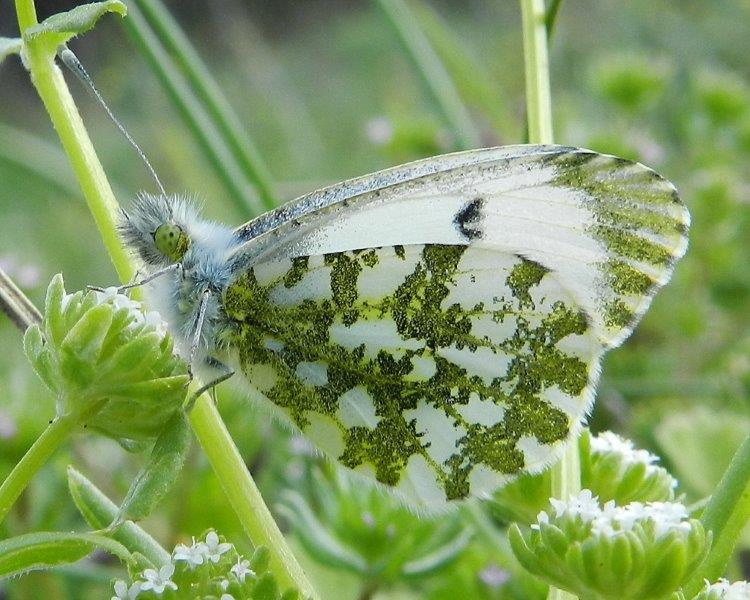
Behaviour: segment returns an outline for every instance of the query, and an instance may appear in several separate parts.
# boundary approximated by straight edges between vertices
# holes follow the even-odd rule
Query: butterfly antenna
[[[85,85],[90,89],[104,109],[109,117],[130,144],[138,154],[148,169],[161,193],[165,198],[167,195],[164,188],[154,169],[145,154],[120,122],[114,115],[96,87],[91,77],[73,52],[63,45],[58,52],[58,55],[67,68]]]

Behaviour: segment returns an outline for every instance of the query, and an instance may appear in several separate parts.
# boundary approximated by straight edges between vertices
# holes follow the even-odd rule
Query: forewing
[[[241,243],[231,260],[237,273],[258,262],[393,245],[426,244],[467,244],[523,256],[551,270],[589,317],[602,344],[608,348],[619,344],[632,330],[658,288],[668,280],[674,263],[686,250],[689,215],[671,183],[643,165],[586,150],[566,147],[525,145],[486,149],[435,157],[356,179],[315,192],[250,222],[235,232]]]

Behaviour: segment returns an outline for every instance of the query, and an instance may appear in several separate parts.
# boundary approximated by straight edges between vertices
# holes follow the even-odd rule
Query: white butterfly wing
[[[625,339],[685,248],[688,214],[670,183],[641,165],[583,150],[551,146],[521,146],[476,151],[433,158],[361,178],[316,192],[252,222],[235,232],[244,242],[232,257],[238,277],[225,293],[224,309],[232,323],[241,368],[260,394],[334,459],[397,489],[421,506],[489,491],[523,472],[535,471],[550,463],[579,427],[591,405],[601,352]]]
[[[629,335],[655,292],[669,279],[674,263],[686,252],[689,214],[671,183],[643,165],[582,149],[559,146],[522,145],[469,151],[430,158],[338,184],[300,198],[243,226],[235,233],[250,240],[238,249],[233,260],[247,264],[260,260],[302,256],[382,246],[432,243],[477,245],[523,256],[555,271],[594,322],[601,340],[608,347],[616,346]]]

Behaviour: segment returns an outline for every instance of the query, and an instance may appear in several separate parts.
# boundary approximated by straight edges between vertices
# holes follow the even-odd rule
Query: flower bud
[[[664,468],[655,464],[660,458],[645,450],[635,448],[633,442],[609,431],[592,436],[588,430],[584,430],[578,440],[581,469],[581,483],[584,488],[589,489],[603,502],[613,500],[620,506],[634,501],[647,502],[674,500],[674,491],[678,484],[677,480]],[[499,519],[508,522],[531,523],[538,512],[547,506],[551,488],[549,470],[540,474],[524,476],[496,491],[491,500],[492,510]]]
[[[590,490],[585,490],[565,501],[551,499],[552,508],[551,515],[543,510],[525,535],[516,524],[510,528],[511,546],[518,560],[528,571],[558,588],[584,598],[614,597],[624,600],[639,600],[663,598],[676,591],[692,574],[703,559],[710,544],[710,538],[699,521],[687,518],[687,511],[682,504],[669,502],[633,503],[618,508],[612,500],[602,506]]]
[[[610,431],[606,431],[590,438],[590,450],[587,454],[589,463],[584,468],[586,480],[583,484],[597,494],[601,501],[613,500],[620,506],[636,501],[670,501],[674,499],[674,491],[679,482],[663,468],[657,465],[659,457],[645,450],[635,448],[633,442]],[[586,460],[582,452],[582,461]]]
[[[173,354],[173,342],[157,312],[144,313],[140,304],[117,292],[115,288],[103,292],[91,291],[66,294],[61,274],[56,275],[48,287],[43,322],[29,327],[24,338],[25,352],[35,371],[49,389],[57,396],[57,415],[73,415],[90,428],[122,441],[147,441],[156,437],[184,400],[188,379],[186,363]]]

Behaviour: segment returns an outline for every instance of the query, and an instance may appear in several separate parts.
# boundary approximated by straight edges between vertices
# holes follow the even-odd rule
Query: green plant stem
[[[204,63],[174,19],[159,0],[135,0],[144,16],[186,76],[196,94],[201,101],[238,162],[257,189],[264,208],[271,209],[275,207],[276,201],[272,188],[270,172],[260,153],[251,142],[239,118],[223,94]]]
[[[112,262],[121,280],[129,281],[133,272],[128,257],[116,234],[115,226],[118,205],[62,74],[55,63],[56,48],[41,39],[32,39],[25,42],[26,65],[31,74],[32,81],[48,113],[67,155]],[[33,0],[16,0],[15,4],[21,33],[37,23]]]
[[[705,560],[683,589],[684,594],[689,598],[698,593],[706,580],[713,582],[722,576],[739,538],[750,518],[750,436],[748,436],[737,451],[705,508],[701,520],[706,530],[712,532],[713,537],[711,549]]]
[[[524,48],[528,129],[530,143],[545,144],[553,144],[553,134],[547,41],[546,13],[544,0],[520,0],[522,15]],[[566,498],[580,490],[580,464],[578,444],[571,440],[558,463],[551,469],[551,496],[557,498]],[[548,600],[563,600],[576,597],[564,591],[551,587],[548,596]]]
[[[221,418],[213,402],[204,394],[196,402],[190,414],[191,425],[219,480],[230,503],[239,517],[246,532],[255,546],[266,545],[270,552],[270,568],[282,587],[287,586],[297,587],[303,596],[314,595],[314,591],[302,569],[296,560],[263,500],[257,487],[248,473],[247,468]]]
[[[481,138],[449,75],[421,29],[413,13],[403,0],[377,0],[376,5],[380,7],[388,22],[397,35],[408,57],[419,75],[424,88],[435,104],[449,128],[457,146],[461,149],[471,149],[480,145]]]
[[[15,501],[26,487],[31,479],[60,445],[64,441],[68,438],[78,422],[75,416],[62,416],[53,420],[16,465],[0,487],[0,522],[2,522]]]
[[[522,13],[522,21],[525,67],[527,116],[529,132],[529,142],[539,144],[552,144],[553,136],[547,43],[546,16],[544,0],[520,0]]]

